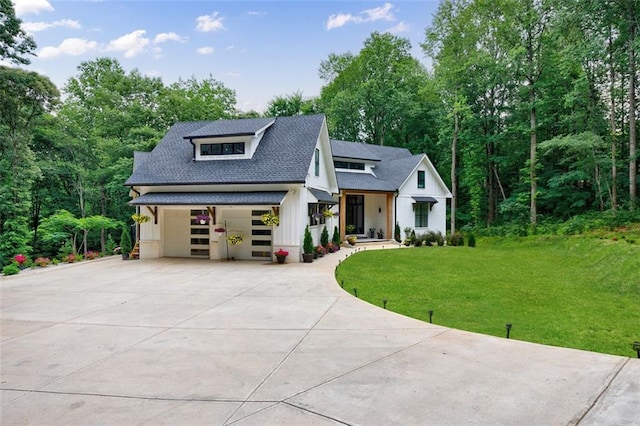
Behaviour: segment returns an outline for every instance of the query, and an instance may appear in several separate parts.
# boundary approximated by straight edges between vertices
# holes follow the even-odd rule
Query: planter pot
[[[286,262],[285,261],[286,257],[284,256],[276,256],[277,262],[278,264],[282,264]]]
[[[128,260],[129,258],[129,253],[122,253],[122,260]]]
[[[304,254],[302,255],[303,259],[303,262],[306,263],[312,263],[314,258],[314,254]]]

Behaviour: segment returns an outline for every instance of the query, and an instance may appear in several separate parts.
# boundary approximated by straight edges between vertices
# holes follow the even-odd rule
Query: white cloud
[[[22,27],[26,32],[31,33],[43,31],[53,28],[59,27],[75,29],[79,29],[82,27],[78,21],[67,19],[64,19],[51,22],[23,22]]]
[[[228,45],[225,49],[225,51],[230,51],[234,49],[235,47],[235,45]]]
[[[162,53],[162,49],[159,47],[156,46],[151,49],[155,60],[156,59],[160,59],[165,56]]]
[[[213,32],[225,29],[223,22],[223,18],[219,16],[219,12],[215,12],[209,15],[203,15],[196,18],[196,30],[203,32]]]
[[[266,13],[268,12],[258,11],[250,11],[246,13],[250,16],[260,16],[268,14]]]
[[[197,49],[197,53],[201,55],[209,55],[213,54],[215,50],[213,47],[207,46],[205,47],[201,47]]]
[[[80,56],[98,49],[98,42],[77,38],[69,38],[62,41],[62,43],[58,46],[47,46],[41,49],[37,54],[38,58],[43,59],[51,59],[62,55],[73,56]]]
[[[394,6],[390,3],[386,3],[382,6],[377,8],[367,9],[362,11],[355,15],[339,13],[330,16],[326,23],[326,29],[329,30],[341,27],[349,23],[359,24],[368,22],[372,22],[382,20],[391,21],[395,20],[392,10]]]
[[[18,17],[29,14],[38,14],[41,12],[50,12],[54,10],[48,0],[13,0],[15,12]]]
[[[401,21],[402,22],[400,22],[394,26],[388,29],[387,30],[386,32],[393,34],[404,33],[408,32],[411,30],[411,26]]]
[[[105,49],[108,51],[124,52],[124,58],[132,58],[144,51],[145,47],[150,43],[149,39],[144,37],[146,30],[137,30],[127,34],[126,34],[117,39],[110,41]]]
[[[237,78],[241,76],[241,74],[236,72],[229,72],[228,71],[227,76],[235,78]]]
[[[187,41],[189,37],[183,37],[173,32],[168,32],[170,33],[160,33],[158,34],[154,37],[153,44],[157,44],[166,42],[170,41],[174,41],[183,43]]]

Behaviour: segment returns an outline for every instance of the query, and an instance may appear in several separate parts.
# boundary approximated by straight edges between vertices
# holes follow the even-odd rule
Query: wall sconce
[[[380,214],[381,212],[381,208],[380,206],[378,210],[379,212]]]

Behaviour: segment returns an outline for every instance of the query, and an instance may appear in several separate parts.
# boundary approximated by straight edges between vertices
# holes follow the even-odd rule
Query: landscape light
[[[386,306],[388,301],[387,299],[383,299],[383,308],[386,309]]]
[[[429,317],[429,323],[433,323],[432,322],[433,311],[434,312],[432,309],[428,311]]]
[[[512,324],[511,323],[507,323],[506,325],[506,329],[507,333],[506,338],[509,339],[510,335],[510,331],[512,327]]]
[[[633,348],[637,353],[638,358],[640,359],[640,342],[638,341],[637,341],[633,343]]]

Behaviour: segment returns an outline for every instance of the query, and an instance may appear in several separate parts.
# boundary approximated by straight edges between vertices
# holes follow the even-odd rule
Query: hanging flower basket
[[[233,246],[241,244],[243,241],[243,236],[239,234],[232,234],[227,237],[227,239],[228,243]]]
[[[134,222],[138,224],[141,224],[149,221],[150,219],[150,217],[145,215],[139,214],[133,214],[131,217]]]
[[[276,226],[280,225],[279,224],[279,216],[275,214],[269,212],[262,215],[261,218],[262,222],[266,225],[271,226],[275,225]]]

